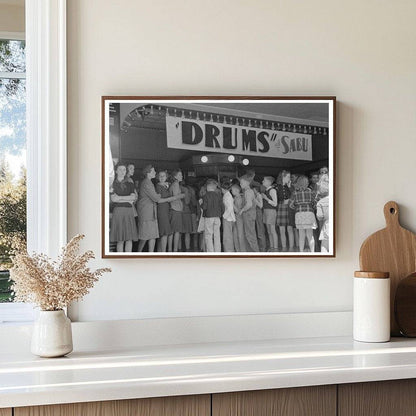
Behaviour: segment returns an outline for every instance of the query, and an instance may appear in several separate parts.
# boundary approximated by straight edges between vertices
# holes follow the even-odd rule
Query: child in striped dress
[[[321,243],[321,252],[329,252],[329,195],[329,184],[328,175],[324,174],[321,178],[318,183],[318,190],[320,197],[318,201],[316,210],[317,214],[317,218],[320,224],[320,228],[319,239]]]

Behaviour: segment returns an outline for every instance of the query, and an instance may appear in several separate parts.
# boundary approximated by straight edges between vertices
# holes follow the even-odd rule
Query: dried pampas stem
[[[17,253],[13,259],[13,266],[10,272],[10,278],[13,282],[13,290],[15,294],[15,302],[35,303],[41,310],[59,310],[67,306],[73,301],[83,298],[94,285],[101,275],[107,272],[111,272],[111,268],[103,268],[91,271],[86,264],[95,257],[91,250],[78,255],[80,243],[85,235],[76,235],[62,250],[61,254],[56,261],[43,254],[34,253],[30,256],[26,250]]]

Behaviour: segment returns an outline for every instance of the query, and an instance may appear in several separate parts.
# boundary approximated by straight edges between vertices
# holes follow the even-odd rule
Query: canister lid
[[[375,278],[384,279],[389,278],[389,272],[369,271],[355,271],[354,276],[354,277],[359,278]]]

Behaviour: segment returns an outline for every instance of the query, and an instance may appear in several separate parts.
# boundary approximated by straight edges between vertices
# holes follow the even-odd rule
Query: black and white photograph
[[[293,257],[335,257],[334,207],[335,203],[335,97],[326,97],[102,97],[102,222],[102,253],[103,257]]]

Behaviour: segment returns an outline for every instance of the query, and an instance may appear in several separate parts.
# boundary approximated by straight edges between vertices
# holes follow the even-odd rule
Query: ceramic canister
[[[390,340],[390,282],[389,273],[385,272],[365,272],[359,271],[354,274],[353,314],[353,336],[354,340],[364,342],[386,342]]]

